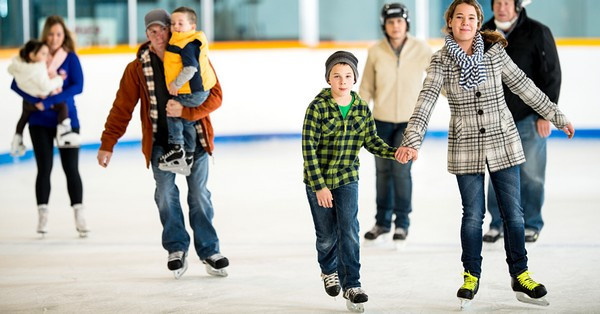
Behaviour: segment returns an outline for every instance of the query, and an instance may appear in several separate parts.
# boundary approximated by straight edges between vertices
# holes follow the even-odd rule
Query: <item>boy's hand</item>
[[[416,161],[418,158],[418,151],[412,148],[406,147],[399,147],[396,152],[395,155],[396,160],[401,163],[404,164],[411,160]]]
[[[333,198],[331,192],[328,188],[324,188],[316,192],[318,203],[319,206],[327,208],[332,208],[333,206]]]
[[[174,82],[171,82],[168,86],[168,90],[170,95],[175,96],[179,95],[178,94],[178,90],[177,87],[176,87]]]
[[[567,134],[569,139],[571,139],[574,135],[575,131],[573,125],[570,123],[569,123],[562,129],[565,134]]]

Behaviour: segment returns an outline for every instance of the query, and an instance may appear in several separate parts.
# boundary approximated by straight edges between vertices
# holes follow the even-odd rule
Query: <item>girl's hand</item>
[[[412,148],[406,147],[399,147],[396,152],[395,155],[396,160],[401,163],[404,164],[408,163],[411,160],[416,161],[418,158],[418,151]]]
[[[333,206],[333,198],[331,192],[328,188],[324,188],[316,192],[316,194],[319,206],[327,208],[332,208]]]
[[[570,123],[569,123],[562,129],[565,134],[567,134],[569,139],[571,139],[574,135],[575,131],[573,125]]]

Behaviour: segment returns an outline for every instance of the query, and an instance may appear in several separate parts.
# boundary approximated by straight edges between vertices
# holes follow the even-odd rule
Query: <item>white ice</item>
[[[49,233],[42,241],[35,232],[37,219],[34,185],[36,169],[33,159],[0,167],[0,312],[123,313],[139,312],[248,313],[346,313],[345,301],[341,296],[334,299],[325,295],[316,258],[314,229],[303,186],[300,140],[275,140],[249,143],[219,143],[211,161],[209,185],[215,209],[214,223],[220,237],[222,253],[230,259],[229,278],[210,277],[190,247],[189,269],[181,279],[175,280],[166,266],[167,256],[161,245],[161,227],[153,197],[154,188],[151,170],[147,170],[139,147],[117,148],[108,169],[97,167],[94,150],[82,151],[80,164],[84,185],[84,196],[90,233],[87,239],[78,238],[59,159],[55,158],[50,202]],[[528,247],[529,266],[534,278],[547,286],[550,306],[542,308],[518,302],[512,292],[502,243],[484,246],[481,286],[470,308],[471,312],[554,312],[587,313],[600,312],[600,192],[599,140],[549,140],[548,156],[546,201],[543,212],[546,224],[537,243]],[[370,297],[365,306],[366,313],[441,313],[458,311],[460,302],[455,295],[462,282],[459,232],[461,206],[455,177],[446,172],[446,140],[428,139],[412,169],[414,178],[412,223],[407,243],[396,249],[390,239],[361,247],[361,283]],[[374,158],[364,150],[361,154],[360,213],[361,236],[375,221]],[[183,201],[186,194],[184,180],[178,180]]]

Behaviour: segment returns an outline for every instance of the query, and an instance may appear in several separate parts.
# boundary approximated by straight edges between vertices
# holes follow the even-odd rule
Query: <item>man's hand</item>
[[[112,154],[112,152],[105,151],[103,150],[99,150],[97,156],[98,164],[103,167],[106,168],[108,165],[110,161]]]
[[[174,82],[171,82],[168,86],[168,88],[169,94],[173,96],[177,96],[178,94],[178,88],[176,87]]]
[[[171,99],[167,102],[166,109],[166,113],[168,117],[181,117],[182,113],[183,107],[178,101]]]
[[[550,122],[542,118],[541,118],[537,120],[536,125],[537,131],[539,135],[543,138],[547,138],[550,135],[551,131]]]
[[[327,188],[324,188],[316,192],[318,203],[319,206],[327,208],[332,208],[333,206],[333,199],[331,191]]]

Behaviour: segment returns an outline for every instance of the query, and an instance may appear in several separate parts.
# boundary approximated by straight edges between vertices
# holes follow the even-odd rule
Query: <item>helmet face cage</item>
[[[394,17],[400,17],[406,20],[407,28],[407,33],[410,29],[410,21],[408,13],[408,8],[404,5],[400,3],[392,3],[384,5],[381,12],[380,21],[382,29],[385,34],[385,25],[386,19]]]

